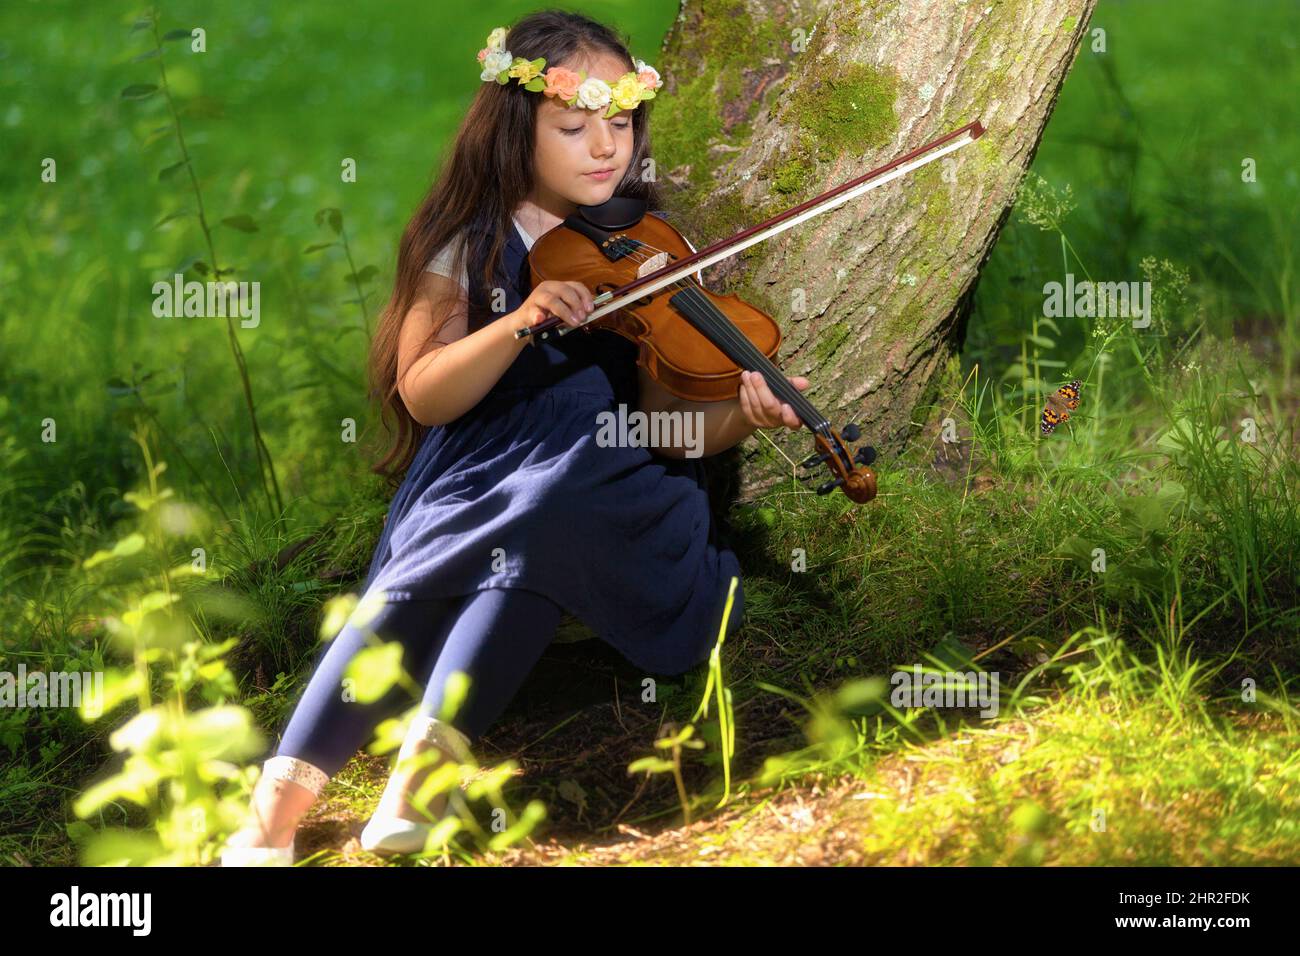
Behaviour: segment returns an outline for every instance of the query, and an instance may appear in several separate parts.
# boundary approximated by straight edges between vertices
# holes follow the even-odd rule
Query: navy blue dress
[[[527,346],[481,401],[455,421],[429,428],[392,502],[362,592],[382,590],[389,601],[462,595],[486,588],[523,588],[548,597],[636,665],[654,673],[677,674],[706,659],[718,636],[730,580],[742,576],[736,554],[718,542],[701,459],[666,459],[643,447],[599,447],[596,441],[600,411],[635,410],[638,393],[635,345],[613,331],[577,331]],[[499,285],[506,290],[507,313],[520,308],[529,290],[526,244],[513,226],[505,247]],[[743,588],[738,582],[727,632],[734,634],[744,615]],[[471,269],[471,301],[481,291],[475,269]]]

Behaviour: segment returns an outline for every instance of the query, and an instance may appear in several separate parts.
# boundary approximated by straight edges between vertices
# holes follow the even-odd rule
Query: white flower
[[[498,27],[490,33],[487,40],[486,47],[489,51],[498,51],[504,49],[505,41],[507,34],[507,28],[503,27]]]
[[[604,81],[596,77],[589,77],[577,87],[575,104],[581,108],[596,109],[607,107],[612,95],[611,87]]]
[[[509,69],[513,62],[513,57],[509,51],[501,50],[494,50],[489,52],[483,61],[483,69],[481,75],[481,81],[496,80],[498,74],[505,70]]]

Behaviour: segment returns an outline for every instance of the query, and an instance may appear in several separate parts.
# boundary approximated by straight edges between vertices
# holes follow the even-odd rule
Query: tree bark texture
[[[878,470],[904,448],[926,406],[937,400],[942,374],[959,348],[959,317],[1024,178],[1095,5],[1095,0],[868,0],[860,2],[727,0],[685,0],[657,63],[666,84],[652,105],[654,156],[678,227],[699,248],[805,201],[975,119],[985,125],[986,135],[954,153],[711,267],[703,273],[708,290],[738,295],[766,311],[781,325],[783,340],[777,363],[788,376],[805,375],[813,385],[804,393],[837,428],[854,421],[881,454]],[[793,465],[812,451],[811,433],[770,428],[743,442],[739,497],[746,499],[791,475]]]

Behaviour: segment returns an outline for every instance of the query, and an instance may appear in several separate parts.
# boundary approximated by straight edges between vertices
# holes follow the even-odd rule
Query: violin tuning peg
[[[830,456],[829,452],[819,454],[815,453],[800,463],[800,467],[807,468],[812,468],[821,463],[828,460]]]
[[[836,488],[843,484],[843,478],[837,478],[822,485],[817,488],[817,495],[825,495],[831,493]]]
[[[860,430],[857,424],[850,423],[844,426],[841,432],[841,436],[845,441],[852,442],[856,442],[860,436]]]
[[[861,465],[868,466],[874,462],[877,456],[876,451],[873,446],[864,446],[859,448],[854,457],[855,462]]]

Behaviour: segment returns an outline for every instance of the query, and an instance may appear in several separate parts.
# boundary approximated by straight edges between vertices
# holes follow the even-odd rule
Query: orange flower
[[[546,86],[543,92],[550,97],[557,97],[561,100],[566,102],[570,101],[576,97],[578,87],[583,79],[576,73],[561,67],[552,67],[545,72]]]

